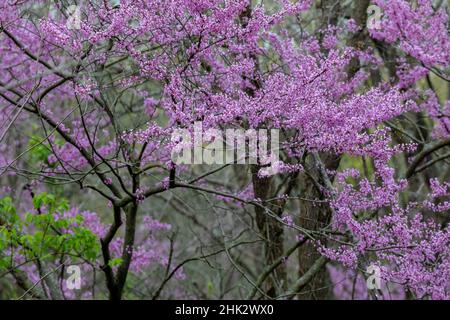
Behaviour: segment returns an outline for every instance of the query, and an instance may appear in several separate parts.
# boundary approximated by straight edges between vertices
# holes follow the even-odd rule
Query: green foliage
[[[62,255],[66,255],[92,261],[96,259],[100,249],[98,238],[92,231],[83,226],[83,218],[80,214],[72,218],[63,215],[70,207],[66,200],[44,192],[33,197],[33,204],[37,213],[26,212],[22,215],[16,214],[16,209],[11,198],[7,197],[0,199],[0,269],[9,268],[14,254],[19,254],[30,259],[38,258],[42,261],[56,261]]]
[[[108,265],[113,268],[121,264],[123,260],[122,258],[114,258],[109,261]]]
[[[55,167],[55,164],[50,164],[48,161],[48,157],[52,154],[52,150],[49,144],[46,142],[47,140],[46,138],[36,135],[32,135],[28,143],[29,154],[30,162],[38,164],[41,163],[45,163],[51,167]],[[63,140],[56,139],[53,143],[55,145],[61,146],[64,144]]]
[[[14,223],[19,219],[18,215],[16,213],[16,209],[10,197],[6,197],[2,199],[0,199],[0,222],[1,224]]]
[[[47,162],[48,157],[51,153],[51,149],[43,142],[43,138],[36,135],[32,135],[29,141],[29,143],[28,148],[31,149],[29,153],[31,162],[34,163]]]

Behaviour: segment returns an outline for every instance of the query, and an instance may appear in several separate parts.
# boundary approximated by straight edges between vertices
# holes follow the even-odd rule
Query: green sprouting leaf
[[[70,226],[71,222],[67,219],[59,219],[54,222],[54,227],[56,227],[58,229],[66,229]]]
[[[58,211],[62,212],[65,211],[69,210],[69,204],[67,200],[65,199],[60,199],[58,206]]]
[[[56,198],[53,194],[49,194],[45,192],[43,192],[33,197],[33,204],[36,209],[38,209],[42,207],[42,206],[46,206],[47,209],[49,213],[51,213],[55,212],[57,203],[56,202]]]
[[[31,159],[30,159],[32,163],[47,162],[47,160],[50,154],[51,154],[51,150],[47,144],[45,143],[45,139],[39,136],[35,135],[33,135],[30,139],[28,146],[30,150],[29,154]]]
[[[13,246],[17,252],[27,256],[33,257],[37,255],[42,259],[55,259],[55,253],[62,254],[81,255],[84,259],[93,260],[97,259],[100,249],[99,238],[90,230],[83,227],[83,217],[79,215],[70,218],[64,217],[64,212],[70,209],[69,203],[64,198],[60,198],[46,192],[33,196],[33,204],[36,209],[39,208],[39,213],[33,213],[27,212],[20,216],[16,214],[16,209],[13,204],[12,199],[8,197],[0,200],[0,216],[2,223],[0,226],[0,254],[5,246]],[[16,224],[11,224],[12,220]]]
[[[112,268],[121,264],[123,260],[122,258],[114,258],[109,261],[108,265]]]
[[[207,290],[209,298],[210,297],[212,297],[214,292],[214,286],[213,282],[209,281],[208,280],[207,286]]]
[[[33,204],[34,208],[38,209],[43,205],[46,194],[45,192],[42,193],[33,197]]]
[[[2,221],[10,225],[15,225],[19,219],[18,215],[16,213],[16,209],[10,197],[4,197],[6,198],[0,199],[0,221]]]

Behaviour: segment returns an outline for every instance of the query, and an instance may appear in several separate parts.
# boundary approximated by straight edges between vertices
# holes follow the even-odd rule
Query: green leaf
[[[123,261],[123,259],[121,258],[114,258],[110,260],[108,264],[111,268],[116,267],[114,266],[119,266]]]

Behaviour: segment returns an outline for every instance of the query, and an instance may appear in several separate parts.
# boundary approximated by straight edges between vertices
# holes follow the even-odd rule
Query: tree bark
[[[264,265],[269,266],[275,263],[279,258],[283,256],[284,249],[283,242],[283,225],[266,213],[264,208],[260,207],[255,207],[256,221],[259,231],[264,238]],[[253,185],[255,198],[260,199],[267,208],[279,216],[282,212],[282,210],[277,210],[274,206],[264,202],[272,195],[273,181],[273,177],[258,177],[258,172],[260,167],[256,165],[252,165],[251,168]],[[284,263],[278,265],[264,283],[263,289],[269,297],[275,297],[282,293],[283,289],[286,288],[286,269]]]
[[[316,181],[324,185],[318,168],[312,159],[307,159],[308,169],[308,173],[302,173],[299,178],[301,182],[300,185],[300,193],[301,197],[308,200],[300,200],[299,226],[311,230],[318,230],[328,224],[331,219],[331,210],[328,203],[315,202],[310,200],[324,200],[323,190],[319,190],[316,185]],[[324,263],[319,270],[310,279],[309,283],[305,284],[301,293],[297,295],[299,299],[309,300],[324,299],[329,298],[331,293],[330,280]],[[321,256],[317,251],[315,246],[309,241],[298,249],[299,271],[300,278],[305,275]],[[326,157],[323,155],[325,167],[329,169],[334,170],[338,168],[340,161],[339,157],[330,155]],[[325,239],[319,239],[321,242],[325,243]]]

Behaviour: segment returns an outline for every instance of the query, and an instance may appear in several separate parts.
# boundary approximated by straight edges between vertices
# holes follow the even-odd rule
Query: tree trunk
[[[318,230],[329,224],[331,217],[331,210],[328,203],[321,203],[308,200],[320,199],[324,199],[322,190],[318,190],[317,186],[312,179],[323,185],[319,171],[311,159],[307,163],[308,165],[307,170],[311,177],[304,173],[300,175],[300,193],[301,197],[307,200],[300,200],[299,226],[311,230]],[[326,268],[322,266],[322,270],[316,273],[312,279],[297,296],[299,299],[308,300],[320,300],[330,298],[331,292],[331,283]],[[321,256],[317,251],[314,245],[309,241],[298,249],[299,271],[299,277],[303,276],[314,264]],[[336,156],[325,157],[324,164],[327,169],[335,170],[339,166],[340,158]],[[325,244],[325,239],[318,239]]]
[[[268,215],[264,208],[260,207],[255,207],[256,221],[259,231],[264,238],[264,266],[271,266],[278,258],[282,256],[284,251],[283,242],[283,225],[273,218]],[[276,210],[275,206],[263,202],[272,196],[273,177],[266,177],[262,178],[257,175],[260,167],[256,165],[252,165],[251,168],[253,185],[255,198],[260,199],[264,205],[267,208],[277,215],[281,215],[282,210]],[[282,293],[284,288],[286,288],[286,269],[284,264],[280,264],[267,279],[264,284],[263,289],[269,297],[274,297]]]

